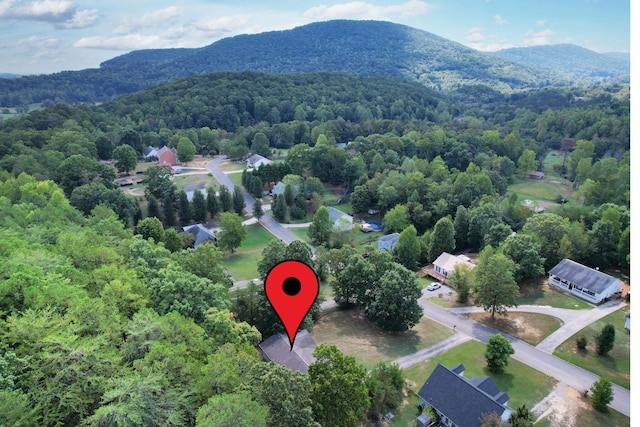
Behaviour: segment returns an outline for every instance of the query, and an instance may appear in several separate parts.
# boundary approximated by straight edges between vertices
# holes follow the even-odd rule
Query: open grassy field
[[[310,240],[307,234],[308,228],[309,227],[296,227],[294,228],[290,228],[289,230],[298,237],[298,238],[307,243],[310,243]]]
[[[231,173],[227,175],[230,179],[231,179],[235,186],[237,186],[241,187],[242,185],[242,173]]]
[[[606,377],[614,383],[626,388],[630,389],[630,333],[624,328],[625,316],[631,308],[627,307],[616,311],[581,330],[558,347],[553,354],[565,360],[592,372],[597,375]],[[595,338],[606,324],[612,324],[615,328],[615,343],[613,348],[606,357],[597,355],[595,348]],[[589,340],[585,351],[578,350],[575,343],[576,339],[583,336]]]
[[[358,362],[369,369],[374,367],[379,361],[391,361],[435,344],[452,335],[452,330],[436,322],[423,318],[418,325],[408,331],[402,332],[389,332],[381,330],[365,317],[359,310],[355,309],[335,310],[327,313],[315,324],[312,334],[317,343],[332,344],[337,346],[343,353],[354,356]]]
[[[546,375],[512,358],[503,374],[494,374],[488,371],[484,354],[486,346],[478,341],[470,340],[440,355],[406,369],[405,373],[411,390],[416,394],[439,362],[449,368],[461,363],[465,365],[465,378],[471,378],[481,376],[489,376],[493,379],[500,390],[509,393],[509,406],[514,409],[523,404],[531,408],[550,393],[557,381]]]
[[[521,295],[518,299],[518,305],[547,305],[558,308],[575,309],[577,310],[594,308],[591,304],[574,297],[567,295],[560,291],[554,288],[549,286],[546,277],[539,277],[541,278],[529,279],[519,284]]]
[[[242,162],[227,161],[220,163],[219,167],[221,170],[226,172],[231,171],[241,171],[246,169],[246,163]]]
[[[237,249],[235,253],[226,253],[223,257],[223,264],[235,281],[248,280],[258,278],[257,266],[263,249],[266,244],[275,237],[259,224],[247,225],[248,236],[242,243],[241,247]]]
[[[217,189],[219,185],[215,179],[209,174],[196,174],[194,175],[179,175],[174,177],[174,182],[179,190],[183,189],[185,186],[189,185],[204,184],[205,187],[212,186]]]

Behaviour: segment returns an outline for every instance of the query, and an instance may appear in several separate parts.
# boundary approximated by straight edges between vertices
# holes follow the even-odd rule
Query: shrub
[[[577,348],[580,350],[585,350],[588,342],[587,338],[583,336],[582,336],[578,338],[577,337],[576,342]]]

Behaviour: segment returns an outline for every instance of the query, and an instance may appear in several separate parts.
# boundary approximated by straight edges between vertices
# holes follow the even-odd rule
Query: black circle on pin
[[[294,277],[289,277],[284,280],[282,287],[285,294],[289,296],[293,296],[297,295],[300,291],[302,287],[300,282],[298,278]]]

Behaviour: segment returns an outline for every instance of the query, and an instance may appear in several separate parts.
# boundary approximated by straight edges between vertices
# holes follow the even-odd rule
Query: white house
[[[333,225],[333,231],[350,231],[353,227],[353,217],[335,208],[331,207],[326,207],[329,213],[329,217]]]
[[[557,287],[581,298],[593,303],[599,303],[616,293],[621,291],[622,281],[602,272],[588,267],[571,260],[565,258],[548,272],[549,276],[549,284]]]
[[[260,166],[272,163],[272,161],[260,155],[256,154],[254,154],[247,159],[246,162],[248,168],[259,168]]]
[[[469,266],[471,268],[475,268],[475,264],[471,263],[469,258],[463,255],[453,255],[444,251],[433,263],[433,269],[436,274],[435,278],[442,279],[448,279],[453,272],[456,265],[461,264]]]

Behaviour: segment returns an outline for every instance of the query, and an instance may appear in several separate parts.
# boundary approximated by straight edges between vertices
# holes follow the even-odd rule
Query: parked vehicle
[[[430,284],[427,288],[428,291],[433,291],[441,288],[442,284],[438,282],[437,282]]]

